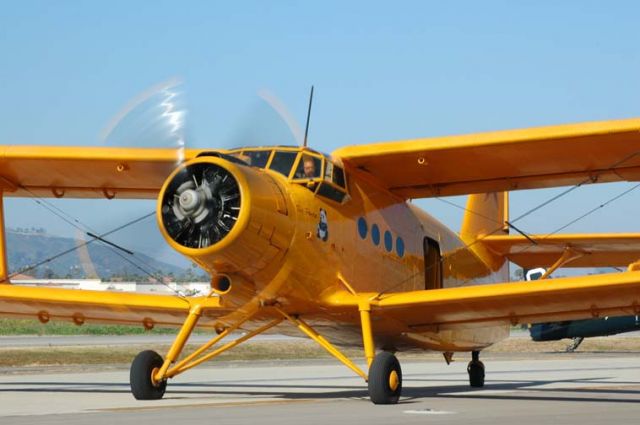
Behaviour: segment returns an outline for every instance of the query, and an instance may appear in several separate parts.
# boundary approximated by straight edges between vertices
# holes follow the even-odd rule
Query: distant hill
[[[132,256],[97,241],[87,245],[85,249],[76,249],[77,241],[71,238],[66,238],[48,235],[42,231],[30,232],[7,230],[7,248],[10,273],[21,272],[25,274],[39,278],[84,278],[99,277],[103,279],[120,278],[127,280],[146,280],[148,276],[144,271],[155,275],[170,276],[180,279],[193,280],[198,277],[202,277],[203,271],[197,268],[182,268],[159,261],[140,253],[136,253]],[[68,250],[72,251],[34,269],[28,270],[23,269]]]

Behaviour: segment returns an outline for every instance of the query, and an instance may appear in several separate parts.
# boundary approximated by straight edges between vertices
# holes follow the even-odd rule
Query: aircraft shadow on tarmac
[[[594,377],[583,379],[549,380],[488,380],[483,389],[471,389],[466,380],[454,379],[423,378],[424,375],[406,375],[401,403],[412,403],[424,398],[475,398],[501,400],[533,400],[579,402],[638,403],[640,396],[640,382],[607,382],[608,376]],[[341,385],[309,384],[309,381],[322,381],[345,378],[343,377],[324,377],[322,378],[300,378],[300,384],[290,383],[296,379],[283,379],[281,384],[275,379],[228,380],[216,383],[211,381],[186,383],[172,382],[164,399],[186,399],[195,396],[213,396],[218,395],[240,397],[264,397],[288,400],[313,399],[368,399],[366,385]],[[130,394],[128,383],[44,381],[40,382],[24,381],[0,382],[0,392],[49,393],[89,393]],[[562,384],[574,385],[578,384],[594,386],[580,388],[562,387]],[[550,384],[560,384],[560,387],[544,388],[539,387]],[[415,385],[420,382],[429,382],[430,386],[420,387]],[[623,385],[633,385],[624,389]]]

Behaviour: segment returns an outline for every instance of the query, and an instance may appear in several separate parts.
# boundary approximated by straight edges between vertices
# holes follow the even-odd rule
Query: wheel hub
[[[396,391],[399,385],[399,377],[396,371],[392,370],[389,376],[389,387],[392,391]]]
[[[157,375],[160,369],[161,368],[156,367],[152,369],[151,374],[151,382],[154,387],[158,387],[160,386],[160,382],[156,379],[156,375]]]

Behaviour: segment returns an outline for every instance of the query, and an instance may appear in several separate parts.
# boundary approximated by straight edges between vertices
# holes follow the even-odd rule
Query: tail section
[[[502,268],[506,264],[506,259],[502,256],[489,250],[481,241],[482,238],[490,234],[494,235],[507,234],[509,229],[506,223],[508,221],[509,201],[508,192],[495,192],[491,193],[486,193],[469,195],[463,220],[460,233],[461,238],[470,248],[475,255],[494,272]]]

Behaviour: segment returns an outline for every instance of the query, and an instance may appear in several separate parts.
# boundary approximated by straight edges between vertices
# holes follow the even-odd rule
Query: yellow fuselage
[[[393,195],[359,174],[353,173],[347,179],[348,196],[340,203],[315,194],[316,183],[292,182],[289,178],[271,170],[245,166],[214,157],[201,157],[182,166],[200,162],[215,164],[228,170],[238,181],[242,200],[238,220],[225,238],[206,248],[187,248],[175,242],[166,232],[159,213],[160,226],[167,241],[178,251],[189,257],[212,274],[214,285],[219,276],[229,277],[232,285],[219,291],[225,303],[238,306],[238,311],[231,316],[241,315],[266,303],[278,304],[291,314],[298,314],[312,323],[333,341],[342,345],[361,345],[359,311],[340,309],[340,294],[369,294],[373,297],[386,293],[425,290],[425,275],[433,265],[425,265],[424,241],[426,237],[438,242],[442,257],[442,288],[502,282],[509,279],[505,263],[490,265],[465,244],[455,233],[414,205]],[[404,323],[373,314],[373,329],[377,347],[388,349],[426,348],[441,351],[469,350],[485,347],[508,336],[508,327],[423,329],[416,323]],[[230,323],[234,317],[222,317],[220,323]],[[159,199],[159,212],[166,188],[166,183]],[[287,328],[279,328],[279,332],[288,333]],[[178,173],[179,168],[167,181]]]

